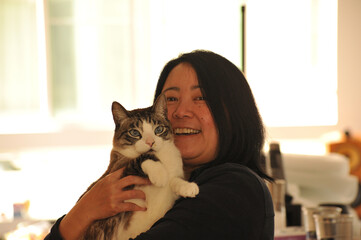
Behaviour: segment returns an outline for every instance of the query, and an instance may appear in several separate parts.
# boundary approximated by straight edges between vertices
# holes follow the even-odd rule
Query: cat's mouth
[[[202,131],[194,129],[188,128],[175,128],[174,130],[174,134],[179,135],[186,135],[197,134],[201,132]]]

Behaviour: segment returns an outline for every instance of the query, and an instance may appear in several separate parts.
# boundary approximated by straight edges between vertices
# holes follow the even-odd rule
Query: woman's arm
[[[145,194],[139,190],[124,190],[125,187],[132,185],[143,185],[150,184],[150,180],[135,176],[128,176],[121,179],[123,168],[108,175],[95,184],[76,204],[61,221],[59,227],[59,231],[62,237],[66,240],[79,239],[93,221],[113,216],[121,212],[130,211],[144,211],[146,209],[129,202],[124,202],[124,200],[135,199],[145,199]]]

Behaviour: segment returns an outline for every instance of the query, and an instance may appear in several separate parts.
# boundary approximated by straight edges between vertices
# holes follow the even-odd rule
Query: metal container
[[[319,207],[304,207],[302,208],[304,224],[305,229],[306,233],[306,239],[309,240],[317,240],[317,236],[315,222],[314,215],[321,214],[331,214],[340,215],[342,210],[341,208],[337,207],[327,207],[321,206]]]
[[[320,214],[313,214],[314,217],[316,229],[317,240],[352,240],[352,224],[353,220],[352,216],[347,214],[327,213],[322,213]]]

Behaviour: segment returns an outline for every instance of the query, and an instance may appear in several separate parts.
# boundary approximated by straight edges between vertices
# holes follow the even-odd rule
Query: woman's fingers
[[[106,178],[107,178],[111,181],[118,181],[119,183],[119,187],[124,188],[133,185],[147,185],[151,184],[150,180],[147,178],[145,178],[133,175],[130,175],[123,178],[121,178],[122,174],[123,174],[124,168],[122,168],[120,169],[115,171],[107,175]]]
[[[143,211],[148,210],[144,207],[142,207],[130,202],[125,202],[121,204],[120,209],[121,207],[120,212],[133,211]]]
[[[121,168],[107,175],[108,176],[104,177],[115,181],[120,179],[124,171],[124,167],[122,168]]]
[[[146,185],[151,184],[148,179],[137,176],[127,176],[122,179],[123,169],[118,170],[109,174],[94,185],[83,197],[80,201],[80,205],[89,212],[94,220],[109,217],[121,212],[128,211],[144,211],[146,209],[133,203],[130,203],[126,200],[135,199],[140,199],[145,200],[146,197],[144,192],[138,189],[126,189],[126,187],[137,185]]]
[[[132,199],[141,199],[145,200],[146,198],[145,193],[143,191],[135,189],[131,190],[125,190],[121,192],[119,198],[123,199],[122,200],[122,201]]]

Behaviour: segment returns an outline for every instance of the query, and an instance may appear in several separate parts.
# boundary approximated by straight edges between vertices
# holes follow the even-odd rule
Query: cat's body
[[[114,102],[112,108],[113,116],[116,126],[113,142],[113,146],[110,163],[106,172],[95,182],[89,187],[87,191],[93,187],[95,183],[110,173],[124,167],[123,176],[134,175],[148,177],[153,185],[135,186],[133,188],[142,190],[146,196],[146,201],[135,199],[129,201],[141,206],[146,206],[146,211],[125,212],[106,219],[95,221],[87,230],[82,239],[117,239],[121,240],[125,239],[134,238],[141,233],[147,230],[171,208],[178,197],[195,197],[199,192],[198,186],[194,183],[190,183],[184,180],[184,176],[182,159],[179,151],[174,144],[171,126],[167,119],[166,102],[163,95],[156,102],[154,106],[144,109],[139,109],[127,112],[119,103]]]

